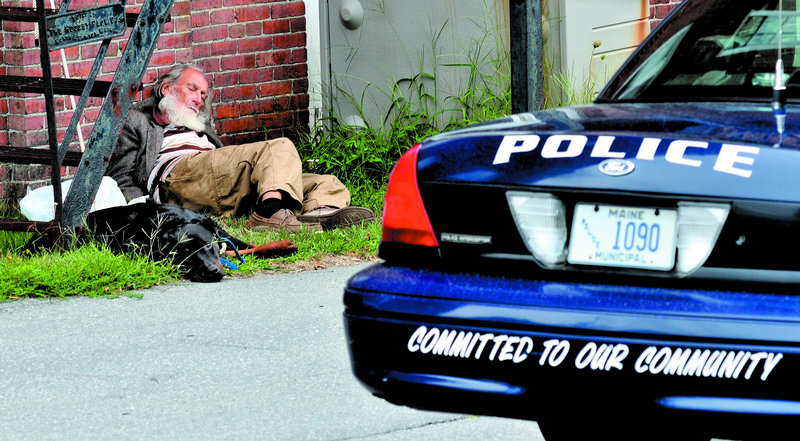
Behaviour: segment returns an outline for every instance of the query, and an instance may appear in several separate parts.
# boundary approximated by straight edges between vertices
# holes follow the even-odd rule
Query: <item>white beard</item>
[[[195,112],[185,106],[179,104],[175,95],[168,94],[161,99],[158,105],[159,109],[166,114],[171,124],[178,126],[182,126],[194,131],[201,132],[205,130],[207,116],[202,112],[195,114]]]

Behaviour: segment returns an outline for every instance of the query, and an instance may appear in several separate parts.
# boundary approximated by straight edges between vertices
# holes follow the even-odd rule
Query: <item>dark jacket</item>
[[[148,195],[147,182],[163,142],[164,128],[155,121],[153,111],[157,105],[155,99],[151,97],[132,106],[127,116],[105,174],[114,179],[128,202],[137,197]],[[223,146],[214,128],[213,123],[207,125],[203,133],[218,148]]]

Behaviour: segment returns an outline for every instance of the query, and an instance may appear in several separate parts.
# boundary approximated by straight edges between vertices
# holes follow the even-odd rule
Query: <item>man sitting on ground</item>
[[[241,145],[224,146],[217,135],[209,109],[209,83],[198,68],[186,64],[173,68],[157,80],[153,89],[153,96],[133,106],[130,110],[106,171],[117,183],[128,201],[140,197],[152,197],[155,201],[175,204],[197,211],[209,211],[222,216],[242,216],[248,214],[247,226],[255,230],[276,229],[295,231],[305,228],[320,231],[349,225],[374,218],[373,212],[367,208],[350,206],[350,192],[335,176],[303,173],[301,160],[293,143],[287,137]]]

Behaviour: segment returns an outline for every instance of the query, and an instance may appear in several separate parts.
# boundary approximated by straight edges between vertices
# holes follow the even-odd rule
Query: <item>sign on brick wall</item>
[[[126,21],[124,7],[118,3],[49,16],[46,22],[48,46],[51,51],[99,40],[111,38],[123,35],[126,30]]]

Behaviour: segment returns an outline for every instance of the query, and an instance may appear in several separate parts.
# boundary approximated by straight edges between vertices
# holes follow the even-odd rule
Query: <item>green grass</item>
[[[0,301],[28,297],[51,297],[62,298],[75,295],[92,296],[109,296],[178,280],[179,276],[175,266],[152,262],[142,257],[130,255],[117,255],[96,244],[88,244],[70,251],[44,253],[32,256],[25,253],[7,253],[0,261]]]
[[[21,250],[29,234],[0,231],[0,302],[22,298],[63,298],[69,296],[114,296],[158,285],[178,282],[183,279],[177,267],[167,262],[153,262],[144,257],[133,254],[114,254],[105,247],[96,243],[88,243],[68,251],[54,251],[31,254]],[[290,267],[293,262],[317,260],[332,255],[352,256],[357,259],[368,259],[376,254],[381,232],[380,221],[319,233],[306,231],[298,233],[274,232],[256,232],[246,229],[244,218],[217,219],[231,234],[249,243],[262,244],[276,240],[291,239],[299,248],[298,252],[290,256],[274,259],[261,259],[245,255],[245,263],[239,265],[239,270],[228,270],[229,277],[251,276],[267,270]]]

